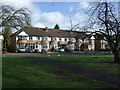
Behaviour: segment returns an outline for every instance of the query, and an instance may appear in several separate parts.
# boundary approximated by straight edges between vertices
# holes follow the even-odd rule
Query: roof
[[[40,37],[44,36],[53,37],[59,37],[61,38],[64,37],[62,38],[66,37],[77,38],[81,38],[82,39],[86,36],[85,32],[74,31],[66,30],[57,29],[43,28],[29,27],[25,27],[23,28],[12,35],[12,36],[17,35],[22,31],[24,31],[30,36],[42,36]]]

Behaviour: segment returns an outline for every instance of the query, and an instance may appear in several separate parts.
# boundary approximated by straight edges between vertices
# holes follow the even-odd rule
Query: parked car
[[[24,48],[20,48],[19,47],[18,52],[26,52],[26,49]]]
[[[73,50],[71,49],[65,48],[65,52],[73,52]]]
[[[65,52],[65,50],[61,48],[59,48],[54,51],[58,52]]]
[[[29,53],[35,52],[35,49],[31,48],[28,48],[27,52],[31,52]]]
[[[38,53],[41,52],[43,51],[40,49],[39,50],[37,49],[34,51]]]
[[[42,53],[47,53],[47,50],[46,49],[42,49]]]

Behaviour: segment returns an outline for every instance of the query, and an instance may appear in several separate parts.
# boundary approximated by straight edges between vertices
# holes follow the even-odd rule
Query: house
[[[95,44],[95,51],[110,51],[110,48],[107,41],[103,39],[105,37],[102,37],[98,34],[97,34],[93,37],[95,37],[95,42],[94,40]],[[119,41],[119,45],[118,48],[120,52],[120,43]]]
[[[21,50],[26,51],[30,48],[31,48],[38,52],[47,51],[52,51],[54,49],[62,48],[66,49],[67,47],[67,50],[71,51],[76,50],[81,50],[80,48],[82,44],[87,42],[90,50],[94,50],[95,46],[94,44],[94,40],[90,38],[87,38],[86,40],[86,34],[85,32],[75,31],[66,30],[56,29],[51,29],[46,27],[46,28],[29,27],[25,27],[16,32],[11,36],[11,45],[10,47],[12,52],[19,51],[21,48]]]
[[[107,41],[104,40],[102,36],[101,38],[101,36],[97,34],[93,37],[95,37],[95,49],[96,51],[100,51],[109,50],[110,48]]]

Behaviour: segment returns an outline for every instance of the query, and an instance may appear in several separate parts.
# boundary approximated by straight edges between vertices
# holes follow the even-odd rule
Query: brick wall
[[[12,36],[11,39],[10,51],[13,52],[15,52],[16,48],[16,36]]]
[[[101,49],[101,45],[100,40],[95,40],[95,51],[99,51]]]

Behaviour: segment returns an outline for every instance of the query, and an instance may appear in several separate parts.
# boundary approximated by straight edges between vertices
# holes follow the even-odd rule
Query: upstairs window
[[[70,38],[69,41],[73,41],[73,38]]]
[[[43,42],[44,40],[47,41],[48,39],[48,37],[42,37]]]
[[[56,42],[57,38],[56,37],[52,37],[53,42],[55,40]]]
[[[40,37],[38,37],[38,40],[40,40]]]
[[[27,40],[27,36],[18,36],[18,40]]]
[[[65,38],[65,41],[67,41],[67,38]]]
[[[32,36],[29,36],[29,40],[33,40]]]
[[[89,38],[88,42],[92,42],[91,38],[90,40]]]
[[[63,39],[59,38],[59,42],[60,41]]]
[[[47,36],[46,38],[45,36],[45,40],[48,40]]]

